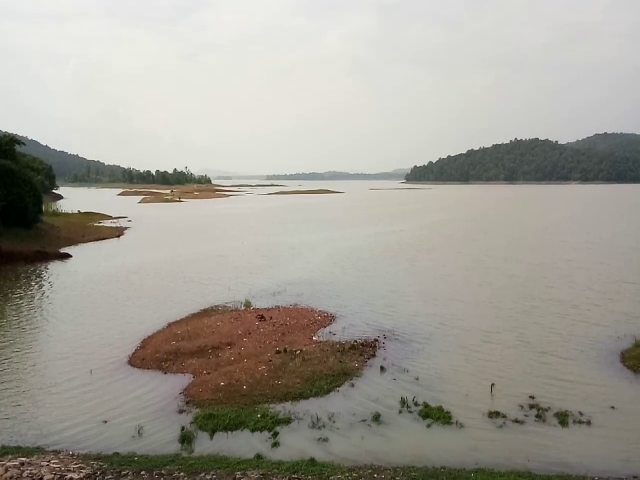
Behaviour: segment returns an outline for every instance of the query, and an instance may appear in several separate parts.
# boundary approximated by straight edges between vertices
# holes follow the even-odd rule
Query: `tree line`
[[[515,139],[509,142],[471,150],[461,154],[445,157],[420,166],[414,166],[405,177],[406,181],[441,182],[528,182],[563,181],[636,183],[640,181],[640,135],[604,133],[566,144],[560,144],[555,141],[539,139]]]

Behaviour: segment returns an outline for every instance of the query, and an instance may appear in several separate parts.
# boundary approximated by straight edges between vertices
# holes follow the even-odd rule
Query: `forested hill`
[[[410,182],[414,181],[435,182],[534,182],[557,181],[639,183],[640,179],[640,134],[604,133],[566,144],[536,138],[523,140],[516,139],[504,144],[498,144],[439,159],[422,166],[414,166],[404,179]]]
[[[122,181],[122,176],[124,168],[118,165],[108,165],[99,161],[87,159],[78,155],[69,153],[64,151],[57,150],[30,138],[13,134],[25,143],[17,149],[20,151],[33,156],[39,158],[52,166],[58,180],[73,181],[73,179],[90,182],[93,181],[111,181],[118,182]],[[0,134],[9,132],[4,132],[0,131]]]
[[[139,184],[161,184],[165,185],[184,184],[211,184],[211,179],[206,175],[194,175],[186,166],[183,170],[173,169],[173,171],[149,170],[142,171],[113,164],[106,164],[100,161],[87,159],[81,156],[52,148],[37,141],[20,135],[10,134],[21,140],[25,144],[18,146],[18,151],[38,158],[51,165],[58,181],[70,182],[101,183],[109,182]],[[0,135],[8,132],[0,131]]]

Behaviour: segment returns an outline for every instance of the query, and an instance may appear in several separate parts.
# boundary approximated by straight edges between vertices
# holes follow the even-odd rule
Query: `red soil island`
[[[159,370],[165,373],[188,373],[194,377],[184,392],[187,401],[198,406],[248,406],[304,399],[327,394],[360,373],[370,358],[374,357],[377,349],[377,341],[334,342],[314,340],[313,335],[334,321],[335,317],[330,313],[298,306],[257,309],[233,309],[222,307],[211,307],[174,322],[143,340],[129,359],[129,364],[137,368]]]

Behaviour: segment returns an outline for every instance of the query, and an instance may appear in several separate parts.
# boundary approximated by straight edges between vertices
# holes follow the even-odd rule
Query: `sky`
[[[188,166],[195,171],[209,169],[243,173],[278,173],[333,170],[376,172],[411,166],[474,148],[519,138],[541,137],[566,142],[602,131],[640,132],[640,0],[439,0],[306,0],[156,0],[152,1],[96,0],[0,0],[0,128],[36,139],[55,148],[110,163],[151,170]]]

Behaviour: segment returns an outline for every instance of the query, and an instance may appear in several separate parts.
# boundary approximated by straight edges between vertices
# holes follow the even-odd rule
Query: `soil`
[[[242,406],[256,405],[300,399],[327,393],[323,389],[328,385],[338,386],[360,373],[370,358],[374,357],[378,346],[377,341],[337,342],[315,340],[314,335],[334,321],[335,317],[329,313],[304,307],[293,306],[258,309],[234,309],[214,307],[195,313],[168,325],[144,340],[130,357],[129,362],[134,367],[161,371],[165,373],[189,373],[194,378],[184,391],[187,402],[199,406],[213,405]]]
[[[236,191],[208,185],[206,186],[182,186],[169,188],[165,187],[163,191],[147,190],[134,189],[132,190],[124,190],[117,195],[120,196],[138,196],[143,197],[138,203],[174,203],[181,202],[186,199],[192,200],[197,199],[210,199],[225,198],[229,196],[228,193],[232,193]]]

